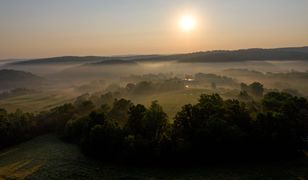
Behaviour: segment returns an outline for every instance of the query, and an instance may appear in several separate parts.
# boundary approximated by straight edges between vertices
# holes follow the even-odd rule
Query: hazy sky
[[[267,47],[300,46],[308,45],[308,0],[9,0],[8,0],[0,0],[0,59],[11,58],[27,58],[70,55],[98,55],[172,53],[219,49],[231,49],[255,47]],[[185,13],[195,17],[196,25],[195,29],[189,32],[182,32],[178,25],[179,20]]]

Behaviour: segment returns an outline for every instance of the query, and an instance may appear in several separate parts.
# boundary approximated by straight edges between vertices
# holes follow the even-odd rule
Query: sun
[[[191,15],[185,15],[181,17],[179,21],[179,27],[180,27],[182,31],[187,32],[189,32],[195,29],[196,25],[196,19]]]

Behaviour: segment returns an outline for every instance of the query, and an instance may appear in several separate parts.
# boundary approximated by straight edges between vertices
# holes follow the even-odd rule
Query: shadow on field
[[[101,163],[86,157],[80,152],[78,147],[72,144],[68,144],[62,141],[54,134],[50,134],[41,136],[11,148],[0,151],[0,179],[42,179],[46,180],[51,179],[308,179],[308,173],[307,159],[301,161],[282,163],[270,163],[259,165],[248,165],[246,166],[233,164],[220,166],[193,168],[161,168],[131,167],[119,166]]]

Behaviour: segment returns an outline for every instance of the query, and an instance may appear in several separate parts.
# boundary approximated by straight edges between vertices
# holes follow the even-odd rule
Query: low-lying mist
[[[0,107],[8,107],[13,110],[17,108],[33,111],[37,111],[51,108],[66,102],[73,102],[76,98],[86,94],[90,97],[93,95],[99,97],[109,92],[118,94],[113,98],[126,98],[138,103],[149,105],[154,100],[158,100],[170,115],[173,116],[175,112],[179,110],[182,105],[195,102],[201,93],[218,93],[225,98],[233,98],[237,99],[241,90],[241,83],[250,84],[254,82],[260,82],[264,87],[265,91],[285,91],[298,96],[308,96],[308,82],[307,61],[258,61],[207,63],[183,63],[174,61],[142,62],[127,63],[117,60],[117,61],[105,63],[57,63],[10,65],[1,66],[4,69],[14,69],[20,71],[31,72],[36,79],[41,78],[40,82],[30,84],[21,83],[11,78],[6,78],[6,81],[12,86],[7,88],[0,100]],[[25,88],[26,90],[20,91],[13,88]],[[30,109],[28,104],[33,104]],[[13,94],[8,90],[13,90]],[[35,86],[39,83],[41,86]],[[4,79],[2,84],[5,84]]]

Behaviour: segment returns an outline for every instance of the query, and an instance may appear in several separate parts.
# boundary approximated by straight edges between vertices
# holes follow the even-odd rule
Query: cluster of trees
[[[0,109],[0,149],[8,146],[28,139],[34,136],[37,132],[38,126],[35,119],[33,114],[28,113],[24,113],[20,110],[16,110],[16,112],[12,113],[7,112],[5,109]]]
[[[246,80],[253,79],[263,83],[264,84],[268,87],[273,88],[269,91],[277,91],[277,89],[286,91],[287,92],[297,96],[306,96],[307,98],[307,89],[308,72],[300,72],[296,71],[284,72],[267,72],[265,73],[257,71],[245,69],[228,69],[223,71],[223,74],[236,78],[239,80]]]
[[[168,132],[170,130],[171,124],[169,124],[167,115],[156,101],[152,102],[151,106],[148,108],[140,104],[136,105],[130,104],[126,115],[124,115],[123,120],[126,119],[125,124],[121,125],[114,121],[112,116],[107,116],[112,113],[112,109],[116,109],[122,111],[128,107],[118,107],[118,102],[127,100],[122,99],[115,101],[114,106],[109,112],[103,112],[101,108],[92,112],[86,116],[73,119],[67,122],[65,133],[65,138],[70,141],[80,144],[83,151],[88,154],[102,159],[109,160],[142,161],[155,160],[155,158],[160,158],[162,141],[169,137]]]
[[[225,86],[234,87],[238,86],[238,82],[236,80],[226,76],[222,76],[214,74],[197,73],[196,75],[195,73],[195,80],[202,84],[206,83],[207,84],[211,84],[213,88],[213,84],[215,84],[215,90],[217,84],[217,86]]]
[[[92,156],[107,160],[126,162],[166,163],[183,162],[203,162],[212,160],[239,159],[282,158],[296,156],[302,154],[306,144],[305,138],[308,134],[308,101],[304,98],[298,98],[286,93],[273,92],[265,95],[258,109],[250,111],[246,104],[237,100],[223,100],[218,94],[208,95],[202,94],[197,104],[188,104],[183,106],[181,111],[176,114],[173,122],[168,121],[168,117],[159,104],[155,100],[149,108],[139,104],[135,105],[130,102],[128,106],[122,107],[115,105],[117,110],[126,109],[128,113],[123,116],[121,125],[115,122],[110,114],[111,110],[107,111],[103,108],[98,109],[85,116],[71,119],[66,125],[65,132],[66,139],[79,144],[84,152]]]
[[[135,105],[131,101],[124,99],[117,99],[113,101],[112,105],[102,104],[99,108],[86,98],[77,100],[74,104],[65,104],[45,112],[37,114],[24,113],[19,110],[13,113],[9,113],[3,109],[0,110],[0,148],[8,146],[25,140],[40,134],[55,131],[61,133],[66,140],[81,145],[82,151],[91,156],[106,160],[125,162],[152,163],[180,163],[215,161],[230,159],[245,159],[280,158],[297,156],[307,149],[308,123],[308,103],[305,98],[301,98],[282,92],[271,92],[266,94],[260,102],[241,102],[237,100],[224,100],[217,94],[210,95],[202,94],[197,103],[184,105],[171,122],[161,106],[155,100],[149,108],[139,104]],[[107,98],[112,94],[105,94]]]
[[[44,111],[37,114],[31,113],[25,113],[18,109],[12,113],[7,112],[5,109],[0,109],[0,149],[28,140],[33,137],[47,133],[56,132],[63,134],[67,121],[75,117],[84,116],[89,113],[93,111],[95,107],[91,101],[85,101],[79,104],[65,104],[52,109],[48,111]]]
[[[95,92],[90,94],[91,93],[85,93],[78,97],[77,96],[76,102],[79,103],[87,100],[91,101],[98,107],[99,107],[104,104],[111,106],[113,105],[113,101],[124,96],[128,97],[132,96],[141,95],[148,95],[160,93],[165,92],[175,91],[185,89],[185,85],[183,81],[181,79],[175,78],[171,78],[173,79],[169,79],[159,82],[146,81],[142,81],[135,83],[129,83],[124,87],[122,87],[117,84],[111,84],[106,88],[104,92],[100,91]]]
[[[156,83],[149,81],[142,81],[135,84],[131,83],[128,83],[126,87],[126,88],[127,93],[134,94],[132,95],[139,94],[137,95],[144,94],[150,94],[163,92],[174,91],[178,90],[185,89],[185,85],[183,81],[180,79],[176,78],[172,78],[172,79],[165,80],[160,82],[156,82]]]
[[[303,138],[308,135],[308,104],[306,99],[295,97],[285,93],[272,92],[265,95],[260,105],[260,109],[255,112],[249,111],[245,103],[242,103],[237,100],[222,100],[219,95],[202,95],[199,101],[196,105],[185,105],[180,113],[178,113],[175,119],[174,126],[176,141],[181,143],[179,150],[190,158],[203,159],[236,158],[273,158],[282,158],[297,155],[306,147]]]
[[[263,97],[264,89],[263,85],[261,83],[257,82],[254,82],[248,85],[244,83],[241,83],[240,86],[242,92],[240,93],[243,94],[248,94],[253,96],[254,97],[259,98]]]

